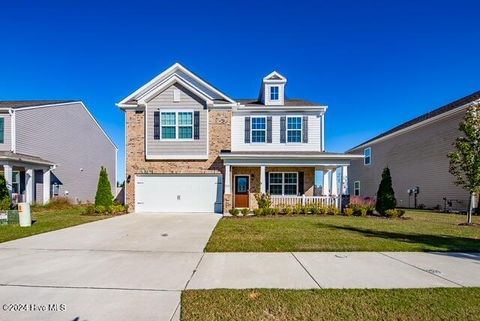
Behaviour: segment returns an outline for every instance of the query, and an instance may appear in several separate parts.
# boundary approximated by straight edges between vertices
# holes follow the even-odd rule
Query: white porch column
[[[26,169],[25,178],[25,188],[26,202],[31,204],[33,203],[34,187],[34,171],[31,167]]]
[[[349,194],[348,187],[348,166],[342,166],[342,178],[341,183],[342,181],[341,194],[343,195],[347,195]]]
[[[331,186],[331,195],[337,196],[338,194],[338,186],[337,179],[338,181],[337,174],[337,167],[336,169],[335,167],[331,173],[331,181],[332,179]]]
[[[324,170],[323,173],[323,180],[322,191],[322,195],[326,196],[330,194],[330,175],[331,171],[329,170]]]
[[[3,165],[4,169],[4,174],[6,182],[6,185],[11,199],[12,195],[12,182],[13,176],[12,178],[13,173],[12,170],[13,170],[11,165]]]
[[[225,190],[225,194],[231,194],[231,166],[229,165],[225,165],[225,175],[224,180],[225,180],[224,184]]]
[[[266,175],[265,166],[260,166],[260,193],[265,194],[266,192]]]
[[[49,202],[50,198],[50,193],[51,189],[50,182],[50,175],[51,171],[49,168],[48,170],[44,170],[43,175],[43,204],[47,204]]]

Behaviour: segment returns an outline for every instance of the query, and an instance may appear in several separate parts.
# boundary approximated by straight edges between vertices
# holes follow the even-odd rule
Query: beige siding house
[[[447,155],[453,149],[452,145],[456,137],[460,135],[458,128],[464,116],[466,108],[472,103],[480,100],[480,91],[446,105],[398,126],[367,141],[351,149],[347,153],[366,156],[361,160],[353,160],[349,169],[349,186],[350,194],[365,197],[375,197],[381,178],[381,174],[384,167],[388,166],[391,172],[395,194],[399,207],[415,207],[438,208],[443,210],[466,211],[469,204],[469,196],[467,192],[454,184],[454,177],[448,172],[449,162]]]
[[[324,148],[324,120],[327,106],[298,99],[289,99],[285,97],[286,78],[277,72],[273,72],[263,78],[258,99],[232,99],[181,65],[176,63],[117,104],[125,112],[126,130],[126,201],[130,209],[139,212],[225,212],[232,208],[256,208],[255,193],[270,193],[275,202],[293,204],[314,202],[338,206],[341,192],[346,189],[339,187],[335,178],[339,172],[346,174],[351,159],[362,158],[360,156],[326,152]],[[327,185],[322,196],[314,196],[315,171],[323,171]]]

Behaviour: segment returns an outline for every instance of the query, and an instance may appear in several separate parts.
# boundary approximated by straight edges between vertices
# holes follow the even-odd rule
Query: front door
[[[249,176],[235,176],[235,199],[234,206],[237,208],[248,208],[249,206]]]

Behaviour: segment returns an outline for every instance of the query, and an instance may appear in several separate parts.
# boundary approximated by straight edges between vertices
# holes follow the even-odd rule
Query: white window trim
[[[12,191],[14,190],[13,186],[16,185],[18,185],[18,193],[15,194],[21,194],[20,188],[21,186],[21,180],[20,171],[18,170],[12,170],[12,181],[11,183],[12,187]],[[19,178],[18,179],[18,181],[14,181],[15,177]],[[14,175],[17,174],[18,176]]]
[[[298,196],[299,192],[299,173],[297,172],[270,172],[268,173],[269,177],[269,183],[268,190],[271,191],[271,184],[272,186],[271,179],[271,175],[274,174],[282,174],[282,183],[273,183],[273,185],[281,185],[282,187],[282,193],[281,195],[277,194],[273,194],[271,195],[284,196]],[[285,183],[285,174],[296,174],[296,184],[290,183]],[[296,194],[285,194],[285,185],[295,185],[296,187]]]
[[[303,116],[299,115],[291,115],[286,117],[286,125],[285,123],[286,129],[286,134],[285,140],[286,144],[302,144],[303,142]],[[298,131],[298,129],[288,129],[288,119],[291,118],[300,118],[300,126],[301,124],[300,133],[301,131],[300,138],[301,138],[300,142],[289,142],[288,139],[288,132],[291,131]]]
[[[372,163],[372,154],[371,147],[368,147],[364,149],[364,165],[371,165]],[[369,161],[367,164],[367,159],[366,155],[368,150],[369,152]]]
[[[280,86],[270,86],[269,95],[270,101],[279,101],[280,99]],[[277,92],[276,95],[277,93],[277,97],[276,99],[272,98],[272,92],[273,88],[276,88]]]
[[[360,181],[356,180],[358,181],[354,181],[354,185],[353,188],[354,186],[353,190],[354,188],[354,193],[353,195],[355,196],[360,196],[361,189],[361,185]],[[358,195],[356,193],[357,189],[358,191]],[[356,186],[357,184],[358,182],[358,187]]]
[[[251,116],[250,121],[250,143],[253,144],[266,144],[267,142],[267,117],[265,116]],[[265,140],[262,142],[253,142],[253,130],[254,132],[253,125],[253,119],[256,118],[263,118],[265,121],[265,129],[263,130],[265,133]],[[262,129],[255,129],[255,131],[262,131]]]
[[[161,109],[163,110],[159,110],[160,114],[159,120],[160,122],[160,140],[163,141],[193,141],[194,139],[194,111],[192,110],[173,110]],[[175,138],[163,138],[162,133],[162,127],[174,127],[173,125],[167,125],[163,126],[162,123],[162,113],[175,113],[175,134]],[[189,126],[188,125],[184,125],[180,126],[179,123],[179,119],[178,114],[181,113],[191,113],[192,115],[192,125]],[[179,127],[189,127],[191,126],[192,130],[192,138],[179,138]]]

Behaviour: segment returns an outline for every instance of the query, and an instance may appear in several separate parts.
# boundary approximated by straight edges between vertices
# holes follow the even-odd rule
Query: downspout
[[[15,118],[16,120],[15,111],[11,108],[9,108],[9,112],[11,119],[10,118],[11,128],[11,148],[10,148],[13,153],[16,153],[16,123]]]

